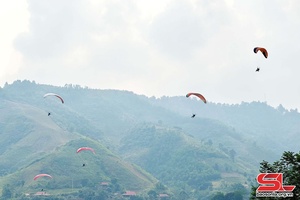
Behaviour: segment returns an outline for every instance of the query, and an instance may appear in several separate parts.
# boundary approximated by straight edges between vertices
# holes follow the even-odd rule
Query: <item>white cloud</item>
[[[298,65],[300,15],[298,11],[299,5],[296,0],[263,1],[259,0],[248,1],[228,0],[224,1],[206,0],[189,0],[185,1],[171,0],[121,0],[83,1],[77,0],[61,1],[57,0],[49,1],[44,0],[36,1],[28,0],[28,10],[25,2],[19,9],[12,6],[16,16],[6,13],[0,18],[10,18],[9,23],[1,21],[1,32],[5,31],[5,48],[15,52],[11,54],[17,61],[6,66],[14,66],[14,70],[2,69],[1,82],[11,81],[15,78],[30,79],[38,82],[59,85],[71,83],[98,88],[112,88],[129,90],[150,96],[173,95],[182,95],[190,91],[202,92],[211,101],[233,103],[256,100],[267,101],[274,106],[281,104],[291,108],[296,107],[300,108],[300,84],[299,79],[300,69]],[[263,46],[269,50],[269,59],[264,59],[261,55],[252,53],[255,46]],[[1,54],[8,55],[4,48],[0,47]],[[254,72],[258,65],[262,68],[259,73]],[[7,63],[9,59],[0,62]]]
[[[28,22],[29,14],[27,10],[27,5],[25,0],[15,1],[17,0],[13,0],[9,1],[0,1],[0,28],[1,32],[0,43],[0,82],[10,81],[17,72],[22,61],[22,55],[16,51],[13,47],[13,41],[18,34],[28,31]]]

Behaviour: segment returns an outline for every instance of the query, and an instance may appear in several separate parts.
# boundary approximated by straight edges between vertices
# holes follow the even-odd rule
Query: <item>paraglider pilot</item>
[[[85,165],[85,163],[83,163],[82,167],[86,166]]]
[[[257,66],[256,72],[259,72],[260,68],[258,67]]]
[[[52,114],[49,112],[48,115],[49,116]]]
[[[197,115],[195,114],[194,114],[190,117],[193,118]]]

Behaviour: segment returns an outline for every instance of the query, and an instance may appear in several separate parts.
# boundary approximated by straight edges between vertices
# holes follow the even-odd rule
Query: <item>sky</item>
[[[208,102],[235,104],[243,102],[262,101],[276,108],[280,104],[289,109],[300,109],[300,4],[297,0],[165,0],[26,0],[0,0],[0,86],[18,80],[28,80],[43,84],[62,86],[66,84],[73,84],[91,88],[127,90],[135,93],[159,98],[163,96],[183,96],[189,92],[198,92],[205,96]],[[263,47],[268,50],[269,56],[266,60],[262,54],[253,52],[253,47]],[[256,67],[260,67],[260,71],[255,73]]]

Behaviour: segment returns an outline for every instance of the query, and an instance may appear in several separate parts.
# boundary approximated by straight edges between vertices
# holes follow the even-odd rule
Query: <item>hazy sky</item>
[[[6,82],[10,83],[18,79],[34,80],[39,83],[61,86],[71,83],[93,88],[129,90],[139,94],[159,97],[184,95],[188,92],[201,92],[210,102],[235,103],[257,101],[265,101],[275,107],[281,104],[288,108],[300,108],[300,5],[299,0],[144,0],[4,0],[0,2],[0,86]],[[265,47],[269,53],[269,58],[265,59],[260,53],[255,54],[252,49],[257,46]],[[255,72],[257,65],[262,69],[259,73]]]

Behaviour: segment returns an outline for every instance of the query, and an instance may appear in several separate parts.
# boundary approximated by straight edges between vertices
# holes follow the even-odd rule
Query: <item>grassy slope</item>
[[[25,181],[24,185],[14,188],[20,191],[33,192],[38,191],[42,188],[50,191],[54,188],[60,191],[67,191],[71,189],[76,190],[82,189],[84,187],[95,187],[101,182],[111,182],[112,179],[117,179],[119,184],[125,189],[140,191],[152,187],[156,180],[150,175],[131,164],[124,161],[112,153],[99,143],[86,138],[82,138],[73,140],[66,144],[57,148],[53,153],[47,155],[24,168],[14,173],[2,178],[1,181],[12,185],[16,185],[21,181]],[[83,146],[90,146],[96,151],[95,155],[89,151],[76,153],[77,148]],[[41,173],[46,173],[51,175],[54,179],[42,178],[33,181],[33,177]],[[82,167],[82,163],[86,163],[86,167]]]
[[[75,132],[71,133],[64,129],[55,122],[55,116],[48,117],[46,112],[39,108],[23,103],[19,103],[5,100],[1,102],[1,108],[0,120],[2,124],[0,133],[1,137],[0,143],[1,147],[0,162],[2,173],[0,181],[1,186],[8,183],[15,186],[17,190],[22,191],[35,190],[42,187],[68,189],[72,188],[72,181],[74,188],[81,188],[85,186],[94,186],[103,181],[109,181],[114,178],[118,180],[119,184],[125,189],[138,190],[143,190],[153,186],[156,181],[153,177],[134,165],[126,162],[111,152],[96,140],[90,139]],[[32,178],[39,173],[50,173],[54,178],[50,181],[42,179],[38,181],[33,181]],[[82,152],[76,155],[76,149],[82,146],[93,146],[97,153],[94,155],[87,152]],[[82,167],[82,163],[86,163],[87,167]]]
[[[212,183],[214,190],[223,191],[230,190],[230,185],[237,183],[242,183],[245,187],[249,189],[251,185],[251,177],[255,177],[255,165],[244,161],[238,158],[233,162],[229,155],[218,149],[212,146],[199,141],[194,138],[175,128],[168,128],[161,126],[148,124],[144,124],[132,130],[130,134],[122,141],[122,145],[119,152],[127,159],[136,163],[151,173],[165,184],[179,189],[184,188],[191,191],[195,190],[206,190],[200,187],[202,183]]]
[[[72,134],[61,129],[43,110],[27,104],[18,103],[9,101],[2,102],[2,106],[0,114],[0,120],[2,124],[0,133],[1,137],[0,144],[2,148],[0,156],[1,164],[1,170],[6,169],[5,173],[13,172],[13,171],[24,167],[34,160],[54,150],[58,146],[63,145],[72,139],[79,137],[75,134]]]

